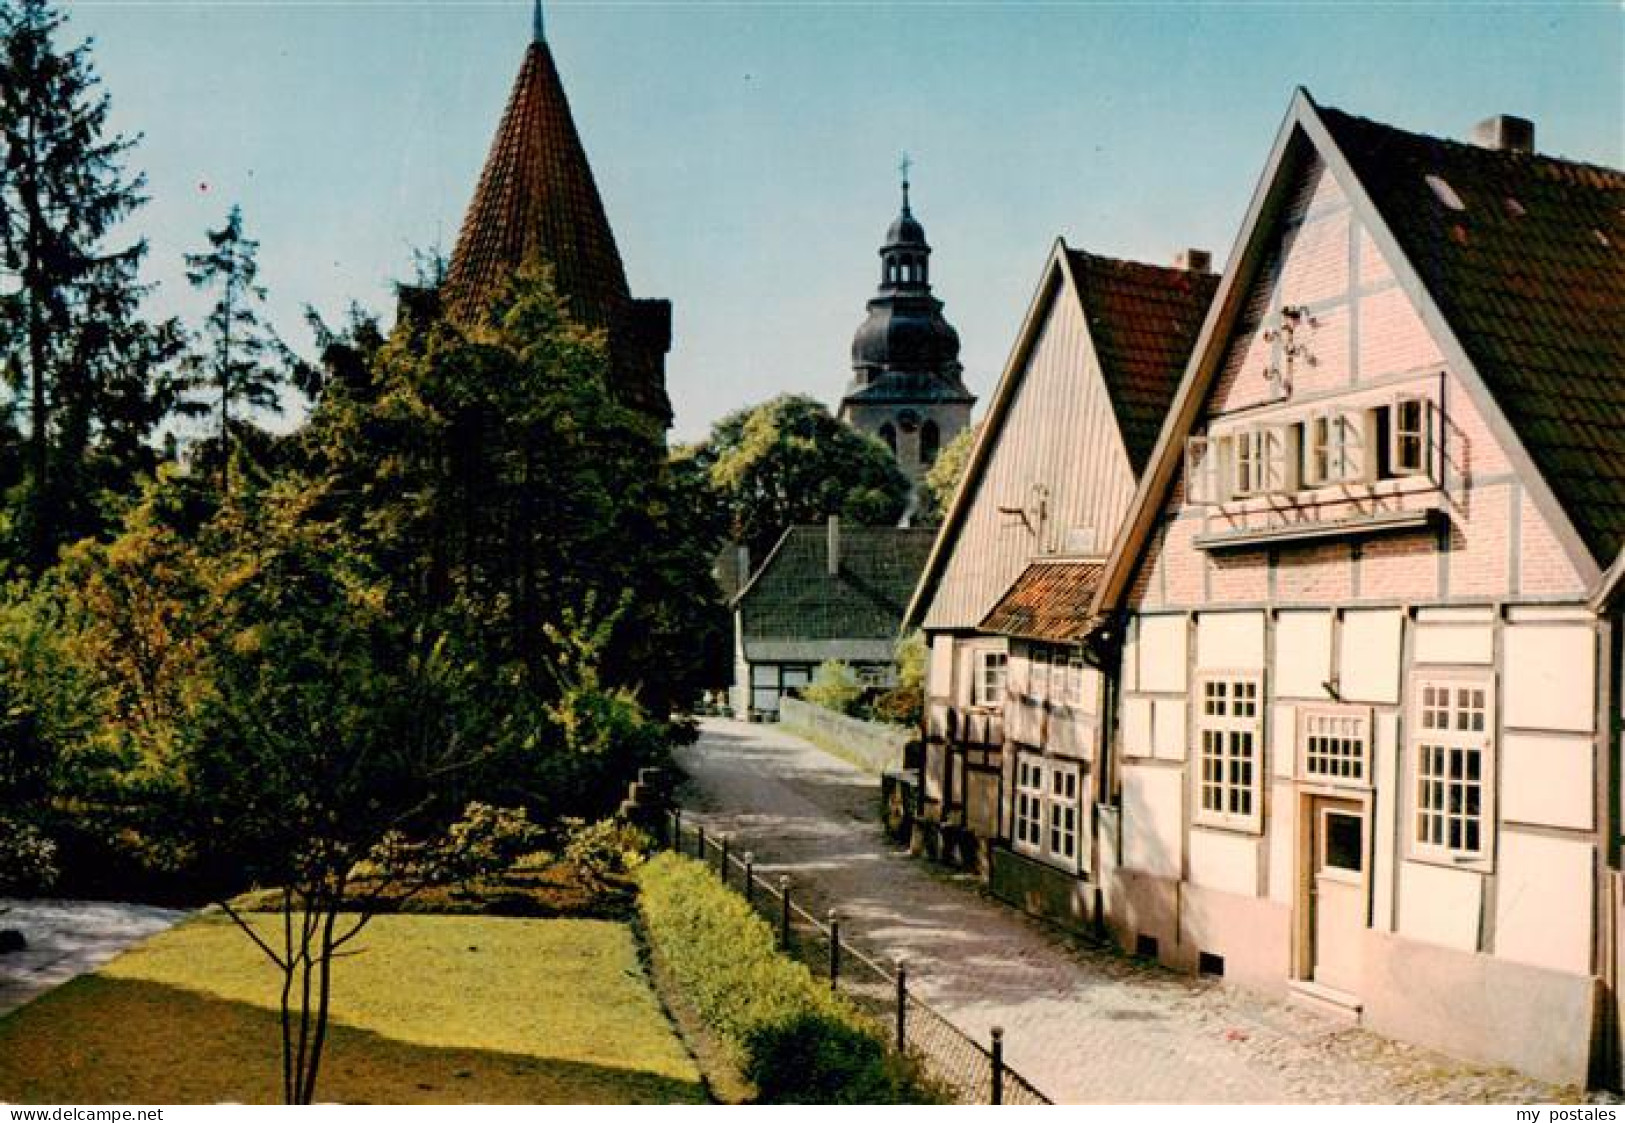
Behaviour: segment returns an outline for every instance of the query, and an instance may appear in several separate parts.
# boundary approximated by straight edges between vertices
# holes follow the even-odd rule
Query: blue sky
[[[897,208],[897,157],[906,149],[914,160],[914,205],[934,247],[933,282],[961,336],[969,386],[984,398],[993,388],[1053,238],[1100,253],[1164,263],[1186,245],[1226,254],[1294,86],[1305,85],[1320,102],[1420,131],[1463,138],[1479,118],[1504,111],[1534,118],[1541,150],[1616,167],[1625,164],[1625,16],[1617,4],[1024,4],[554,3],[547,4],[547,30],[636,294],[673,300],[675,343],[667,370],[679,439],[696,438],[725,411],[791,389],[836,402],[849,375],[848,347],[878,273],[876,245]],[[336,314],[352,300],[387,312],[392,280],[410,275],[414,247],[451,246],[529,35],[530,2],[161,2],[80,0],[66,5],[73,37],[94,36],[96,64],[113,98],[115,128],[144,136],[131,161],[149,174],[151,199],[134,224],[151,242],[157,309],[196,318],[199,302],[186,288],[180,260],[236,201],[257,238],[274,320],[294,344],[308,347],[300,307]]]

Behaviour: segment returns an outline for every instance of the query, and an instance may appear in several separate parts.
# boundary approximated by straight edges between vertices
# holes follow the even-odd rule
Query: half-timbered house
[[[1300,90],[1281,127],[1213,306],[1090,605],[1105,647],[1118,646],[1117,781],[1102,790],[1101,868],[1106,919],[1125,945],[1168,962],[1296,996],[1390,1034],[1552,1078],[1578,1082],[1608,1066],[1618,951],[1620,617],[1608,574],[1625,566],[1625,174],[1537,154],[1528,122],[1496,117],[1468,144],[1421,136],[1320,106]]]
[[[993,876],[994,888],[1054,915],[1079,919],[1077,876],[1091,874],[1092,807],[1103,694],[1100,677],[1081,657],[1082,620],[1024,617],[1021,610],[1067,578],[1096,571],[1131,498],[1214,287],[1206,255],[1192,250],[1181,267],[1162,268],[1079,252],[1055,243],[970,458],[911,603],[904,626],[924,628],[930,649],[921,826],[929,850],[979,865]]]

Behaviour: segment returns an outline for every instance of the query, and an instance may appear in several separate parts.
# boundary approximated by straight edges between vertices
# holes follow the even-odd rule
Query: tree
[[[334,493],[356,498],[346,509],[382,566],[435,622],[436,626],[478,642],[490,668],[516,667],[540,695],[547,695],[544,628],[595,601],[607,610],[631,598],[603,657],[605,683],[632,688],[659,719],[693,701],[705,684],[703,641],[723,627],[707,570],[715,547],[704,516],[705,500],[692,475],[668,464],[661,441],[641,415],[617,402],[609,391],[606,339],[573,322],[546,269],[520,273],[484,323],[470,329],[436,320],[407,322],[362,366],[358,350],[343,359],[351,374],[330,381],[302,439],[311,472],[334,481]]]
[[[95,513],[91,490],[79,475],[93,437],[104,426],[144,436],[152,424],[148,378],[175,347],[174,325],[149,330],[135,317],[142,290],[137,276],[147,248],[143,240],[112,248],[105,244],[115,227],[144,202],[144,177],[126,175],[121,162],[135,141],[105,134],[110,104],[91,65],[88,44],[61,51],[54,41],[65,20],[44,0],[0,0],[0,273],[9,283],[0,286],[0,363],[27,416],[25,467],[14,529],[27,562],[37,571],[49,564],[58,545],[87,529],[81,524]]]
[[[327,1033],[335,956],[361,933],[380,908],[428,877],[417,872],[424,845],[454,819],[455,795],[489,750],[462,689],[467,667],[446,639],[421,632],[399,615],[359,546],[320,513],[325,499],[318,487],[290,480],[227,498],[221,527],[229,536],[210,601],[222,636],[213,653],[210,687],[187,731],[185,766],[197,834],[215,864],[229,865],[272,890],[274,922],[247,915],[223,899],[224,908],[281,973],[280,1010],[284,1097],[288,1103],[309,1103],[315,1093]]]
[[[836,420],[820,402],[804,396],[785,395],[725,417],[715,425],[708,439],[687,452],[705,471],[717,495],[733,540],[749,547],[753,558],[763,559],[790,525],[821,522],[834,513],[861,525],[895,525],[905,512],[911,485],[884,444]]]
[[[259,242],[245,237],[241,209],[233,204],[221,229],[207,231],[209,251],[185,256],[189,281],[195,289],[216,291],[216,299],[206,319],[202,336],[205,350],[192,358],[200,386],[209,386],[218,418],[217,444],[222,492],[229,492],[233,412],[237,407],[276,411],[280,409],[280,389],[285,379],[282,365],[287,359],[287,349],[261,319],[260,312],[267,290],[257,282]]]
[[[943,520],[966,470],[980,427],[979,423],[961,430],[941,452],[926,474],[919,490],[918,520],[921,525],[935,525]]]

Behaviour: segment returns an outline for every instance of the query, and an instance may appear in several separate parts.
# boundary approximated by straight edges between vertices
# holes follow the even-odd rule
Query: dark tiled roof
[[[1099,561],[1044,561],[1030,564],[980,624],[981,631],[1019,638],[1061,643],[1078,642],[1086,632],[1089,621],[1089,606],[1104,571],[1104,563]]]
[[[454,320],[476,320],[517,270],[536,260],[552,266],[555,283],[579,323],[608,332],[616,391],[630,404],[668,419],[671,411],[664,391],[663,357],[670,341],[670,307],[664,301],[633,301],[621,258],[549,47],[538,40],[528,48],[451,257],[441,294],[443,307]]]
[[[827,571],[827,527],[802,525],[788,530],[765,564],[735,602],[741,615],[744,640],[896,639],[908,598],[922,570],[936,531],[930,529],[840,526],[839,575],[832,578]]]
[[[1413,134],[1331,109],[1320,109],[1322,119],[1451,328],[1600,565],[1607,567],[1625,542],[1625,172],[1536,155],[1506,152]],[[1430,175],[1448,186],[1463,207],[1455,210],[1428,181]]]
[[[1134,473],[1144,471],[1220,278],[1210,273],[1166,268],[1096,256],[1083,251],[1068,249],[1068,258]]]

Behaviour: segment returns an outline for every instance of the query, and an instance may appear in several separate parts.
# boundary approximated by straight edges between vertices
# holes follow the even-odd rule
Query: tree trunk
[[[230,480],[229,421],[231,332],[233,309],[233,283],[228,279],[223,299],[224,309],[219,361],[221,488],[222,498],[229,495]]]

